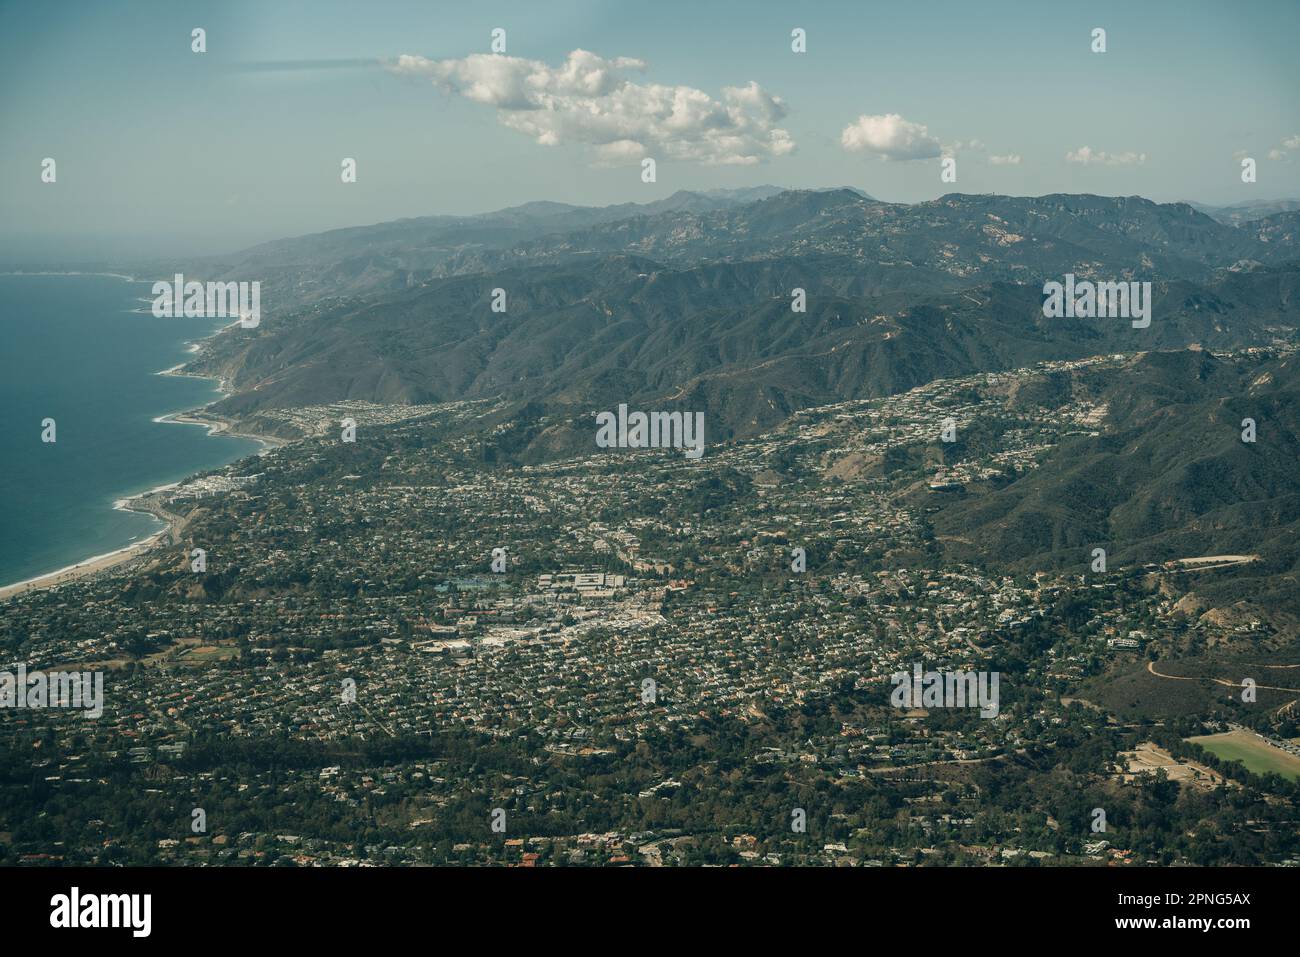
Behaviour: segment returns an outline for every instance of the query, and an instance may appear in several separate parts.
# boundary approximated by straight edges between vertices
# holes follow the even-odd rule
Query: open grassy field
[[[1187,740],[1200,745],[1223,760],[1241,761],[1249,771],[1261,774],[1273,772],[1293,780],[1300,780],[1300,759],[1266,743],[1250,733],[1236,730],[1218,734],[1192,737]]]

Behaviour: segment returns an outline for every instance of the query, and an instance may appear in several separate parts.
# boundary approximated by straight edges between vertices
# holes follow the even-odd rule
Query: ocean
[[[114,502],[257,452],[260,444],[250,439],[208,435],[205,427],[153,421],[162,415],[197,408],[219,397],[216,381],[156,374],[188,359],[189,345],[229,323],[227,319],[157,319],[149,310],[151,284],[104,276],[0,275],[0,586],[32,578],[128,546],[163,527],[152,516],[115,509]],[[56,442],[42,442],[42,420],[54,418]]]

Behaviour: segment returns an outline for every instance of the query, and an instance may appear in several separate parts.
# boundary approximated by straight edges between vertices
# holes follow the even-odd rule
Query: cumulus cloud
[[[990,154],[988,145],[978,138],[973,138],[968,140],[959,140],[941,145],[941,154],[946,157],[953,157],[960,153],[968,153],[983,154],[987,163],[995,166],[1020,165],[1022,159],[1020,155],[1012,153],[1002,154]]]
[[[1104,151],[1095,151],[1086,145],[1077,150],[1068,152],[1064,155],[1066,162],[1079,165],[1118,166],[1128,166],[1143,165],[1146,160],[1146,154],[1130,152],[1116,153],[1108,153]]]
[[[439,89],[497,109],[498,121],[546,146],[575,142],[593,147],[597,163],[610,165],[635,162],[645,155],[712,165],[751,165],[792,152],[796,146],[787,132],[776,125],[787,115],[784,102],[752,81],[743,87],[723,87],[719,99],[692,87],[633,82],[628,75],[645,69],[644,61],[623,57],[608,59],[581,49],[572,51],[561,66],[553,67],[544,62],[495,54],[476,54],[460,59],[433,60],[404,54],[386,66],[397,75],[427,78]]]
[[[1300,149],[1300,134],[1294,134],[1283,139],[1278,147],[1271,148],[1266,154],[1266,158],[1273,161],[1280,161],[1285,159],[1288,155],[1288,151]]]
[[[898,114],[862,115],[854,122],[844,128],[841,135],[841,143],[844,150],[866,153],[879,156],[883,160],[913,160],[933,158],[941,156],[941,147],[938,139],[930,134],[926,126],[908,121]]]

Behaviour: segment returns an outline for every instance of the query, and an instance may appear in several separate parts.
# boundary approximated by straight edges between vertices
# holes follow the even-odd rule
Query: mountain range
[[[1296,328],[1300,262],[1300,211],[1278,212],[1236,227],[1223,224],[1185,204],[1156,204],[1144,199],[1064,195],[1025,198],[955,194],[917,205],[886,204],[849,189],[774,192],[760,188],[756,193],[678,194],[656,204],[594,209],[535,203],[482,217],[414,219],[278,242],[200,268],[210,278],[264,277],[264,320],[257,330],[232,330],[211,342],[189,371],[221,376],[234,394],[213,411],[237,419],[264,409],[355,399],[411,404],[491,397],[585,411],[623,401],[708,412],[714,439],[759,432],[807,405],[892,394],[936,378],[1107,352],[1268,345]],[[1041,284],[1069,273],[1082,279],[1151,281],[1155,316],[1149,329],[1134,329],[1124,320],[1045,319]],[[792,310],[795,289],[805,290],[806,312]],[[505,291],[505,312],[491,309],[497,289]]]
[[[210,411],[254,430],[292,431],[259,418],[267,410],[353,400],[413,404],[492,399],[494,421],[548,418],[556,427],[526,429],[514,455],[533,461],[588,451],[592,410],[631,407],[706,412],[710,443],[763,433],[806,407],[896,394],[933,380],[1098,355],[1128,355],[1121,374],[1050,379],[1054,402],[1085,396],[1108,410],[1099,434],[1064,442],[1030,473],[941,502],[931,522],[948,556],[1012,570],[1082,566],[1090,548],[1103,544],[1118,564],[1161,561],[1210,552],[1259,554],[1258,563],[1215,578],[1206,600],[1222,605],[1245,595],[1294,611],[1300,536],[1300,422],[1296,421],[1300,365],[1288,352],[1300,324],[1300,211],[1293,202],[1220,209],[1091,195],[1020,197],[954,194],[912,205],[885,203],[851,189],[796,190],[760,189],[676,194],[662,201],[599,208],[537,202],[478,217],[425,217],[286,240],[181,268],[213,279],[263,278],[264,320],[256,330],[232,329],[209,341],[187,371],[222,377],[230,394]],[[1068,275],[1091,280],[1151,282],[1152,322],[1140,330],[1126,319],[1045,318],[1043,283]],[[1241,442],[1241,420],[1256,419],[1260,441]],[[792,307],[801,289],[806,309]]]

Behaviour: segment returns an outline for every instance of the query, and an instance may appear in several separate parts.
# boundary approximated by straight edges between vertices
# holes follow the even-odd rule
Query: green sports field
[[[1247,732],[1231,731],[1218,734],[1194,737],[1186,739],[1200,745],[1221,759],[1242,762],[1249,771],[1261,774],[1273,772],[1293,780],[1300,780],[1300,759],[1268,744]]]

